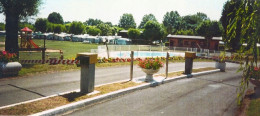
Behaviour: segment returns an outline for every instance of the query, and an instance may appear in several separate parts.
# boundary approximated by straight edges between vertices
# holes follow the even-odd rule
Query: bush
[[[95,27],[87,27],[86,29],[88,34],[95,36],[99,34],[101,34],[101,30]]]
[[[85,33],[85,27],[83,23],[75,21],[73,21],[70,26],[69,31],[69,33],[76,34],[74,35],[83,34]]]

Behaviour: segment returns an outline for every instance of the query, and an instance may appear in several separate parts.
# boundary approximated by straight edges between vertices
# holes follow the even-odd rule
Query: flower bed
[[[102,57],[104,58],[98,58],[98,63],[108,63],[123,62],[131,62],[131,58],[108,58]],[[180,56],[172,56],[174,57],[169,57],[169,60],[175,60],[179,61],[180,60],[184,60],[184,57]],[[158,57],[154,58],[149,57],[143,59],[153,59],[155,60],[156,59],[164,61],[167,59],[164,57]],[[137,61],[144,60],[140,58],[136,58],[136,59],[133,60],[135,61]]]

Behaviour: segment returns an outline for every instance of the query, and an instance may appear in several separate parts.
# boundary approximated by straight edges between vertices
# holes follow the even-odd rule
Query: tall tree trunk
[[[10,53],[17,53],[17,55],[19,51],[18,42],[18,33],[19,29],[18,28],[19,20],[19,16],[16,15],[10,12],[6,12],[6,27],[5,25],[6,32],[5,49],[7,51]]]

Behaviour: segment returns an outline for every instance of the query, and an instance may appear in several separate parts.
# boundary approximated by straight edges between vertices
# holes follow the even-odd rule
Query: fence
[[[206,49],[193,48],[185,47],[171,47],[165,46],[147,45],[108,45],[108,50],[110,55],[112,52],[119,51],[121,54],[121,51],[152,51],[169,52],[180,52],[184,53],[186,51],[190,51],[194,52],[199,56],[210,56],[219,55],[220,52],[218,51]],[[101,55],[107,53],[107,49],[105,45],[100,45],[102,46],[98,46],[98,49],[91,49],[91,53],[96,53],[103,57],[105,55]]]

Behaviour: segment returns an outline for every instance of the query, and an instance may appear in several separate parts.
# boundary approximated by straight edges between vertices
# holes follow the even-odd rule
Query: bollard
[[[185,70],[184,74],[188,75],[192,73],[193,64],[193,60],[196,56],[197,55],[193,52],[185,52]]]
[[[87,53],[78,53],[77,55],[77,59],[81,60],[80,61],[81,72],[80,83],[80,92],[84,94],[89,93],[94,91],[95,75],[95,63],[97,63],[97,54]]]
[[[134,55],[134,51],[131,51],[130,57],[131,57],[130,71],[130,81],[134,80],[133,79],[133,67]]]
[[[169,53],[167,51],[166,58],[166,78],[168,78],[168,65],[169,57]]]

